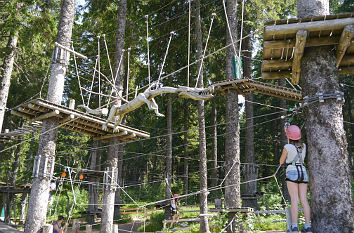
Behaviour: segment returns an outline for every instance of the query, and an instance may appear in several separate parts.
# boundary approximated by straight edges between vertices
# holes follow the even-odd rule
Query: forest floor
[[[21,233],[21,231],[15,230],[17,229],[11,227],[4,223],[0,221],[0,233]]]

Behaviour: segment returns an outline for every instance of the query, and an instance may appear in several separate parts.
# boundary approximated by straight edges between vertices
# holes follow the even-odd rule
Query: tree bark
[[[109,140],[109,145],[107,153],[107,158],[106,175],[107,179],[103,182],[106,183],[104,191],[102,211],[101,226],[100,233],[112,233],[113,229],[114,206],[115,200],[115,192],[117,188],[116,182],[117,172],[118,155],[119,147],[119,142],[118,138],[113,138]]]
[[[238,208],[241,206],[240,187],[240,162],[239,131],[239,123],[238,94],[236,90],[229,89],[226,94],[226,128],[225,149],[225,204],[227,208]],[[227,0],[226,3],[227,15],[230,26],[231,35],[227,27],[226,30],[226,44],[228,45],[237,40],[237,1],[231,0]],[[232,57],[234,53],[233,45],[226,49],[226,79],[233,79],[232,68]],[[234,232],[234,224],[230,224],[227,230],[229,232]],[[229,215],[229,221],[233,221],[234,215]]]
[[[278,162],[280,158],[284,145],[288,143],[288,141],[284,128],[285,124],[287,120],[286,117],[287,113],[285,110],[281,115],[284,117],[280,119],[280,128],[279,126],[280,134],[280,150],[278,150],[276,155],[275,157],[275,161]],[[282,185],[282,189],[283,195],[286,201],[290,201],[290,196],[287,187],[286,183],[285,176],[281,176],[280,179]],[[287,104],[285,99],[280,99],[280,107],[286,109],[287,109]],[[279,79],[279,86],[286,86],[285,79]],[[286,168],[282,168],[283,171],[285,175],[285,172]]]
[[[204,233],[205,232],[210,232],[207,214],[208,212],[207,199],[208,193],[207,188],[207,167],[206,144],[205,122],[205,118],[204,101],[198,101],[198,112],[199,134],[199,148],[200,162],[199,166],[200,172],[200,226],[200,232]],[[195,4],[196,10],[196,30],[197,52],[197,59],[201,59],[203,55],[203,45],[201,24],[200,5],[200,0],[196,0]],[[200,61],[198,64],[198,70],[201,69],[200,76],[198,81],[197,86],[201,88],[203,87],[203,67],[199,67],[204,65]]]
[[[2,131],[2,127],[4,119],[4,115],[6,111],[6,107],[8,96],[10,86],[11,82],[10,83],[12,73],[16,50],[18,38],[18,28],[16,27],[13,32],[11,32],[6,49],[6,53],[2,67],[2,71],[0,75],[0,132]]]
[[[123,185],[123,158],[125,146],[124,144],[120,144],[118,147],[118,172],[117,181],[120,187],[124,186]],[[115,196],[115,204],[114,217],[118,218],[119,220],[121,217],[120,210],[122,202],[121,201],[121,188],[117,189]]]
[[[188,137],[189,123],[189,102],[186,98],[184,101],[184,145],[184,193],[187,194],[189,193],[189,156],[188,147],[189,149],[188,141],[189,135]],[[186,203],[188,203],[188,199],[186,196]]]
[[[98,199],[99,191],[96,184],[90,184],[89,187],[89,204],[87,209],[89,213],[88,218],[88,223],[90,224],[94,224],[95,222],[95,215],[90,213],[99,211],[98,210]],[[90,169],[93,170],[100,170],[97,165],[99,160],[98,157],[100,156],[97,149],[100,145],[99,141],[94,141],[93,145],[93,149],[91,152],[91,156]],[[89,181],[93,183],[95,183],[99,182],[99,178],[98,180],[97,177],[89,177]]]
[[[170,199],[172,196],[171,190],[172,176],[172,99],[170,94],[167,98],[167,127],[166,148],[166,158],[165,162],[166,170],[165,176],[166,182],[165,195],[165,199]],[[170,216],[170,212],[168,212],[166,207],[165,212],[165,219],[169,218]]]
[[[246,101],[245,104],[246,121],[245,146],[245,181],[248,181],[257,179],[258,173],[258,167],[255,163],[254,135],[253,107],[253,93],[245,96]],[[252,53],[252,37],[248,37],[243,40],[242,47],[244,57],[243,58],[243,76],[246,78],[252,78],[252,59],[251,61]],[[245,185],[245,198],[242,202],[243,206],[251,207],[257,209],[258,207],[257,199],[252,198],[256,198],[257,192],[257,183],[256,181],[247,183]],[[246,26],[245,25],[244,32],[247,35],[251,33],[250,27]]]
[[[45,223],[48,204],[50,182],[52,174],[50,174],[51,169],[55,161],[55,151],[56,145],[57,127],[59,124],[58,118],[50,118],[43,121],[41,136],[40,135],[38,151],[39,165],[38,175],[33,178],[32,186],[29,203],[24,232],[27,233],[37,233]],[[70,47],[70,43],[75,12],[75,0],[62,0],[61,11],[57,37],[57,42],[67,47]],[[53,60],[51,66],[51,72],[48,90],[47,100],[56,104],[60,104],[62,99],[67,63],[65,62]]]
[[[117,32],[115,45],[114,62],[114,73],[115,87],[118,91],[114,101],[119,107],[122,103],[122,99],[118,98],[123,96],[123,89],[124,83],[123,72],[124,74],[123,64],[120,64],[121,58],[123,62],[124,46],[126,24],[127,4],[127,0],[121,0],[119,3],[117,25]],[[116,197],[115,196],[116,189],[106,189],[104,196],[104,205],[102,209],[102,216],[101,220],[103,227],[101,227],[100,233],[111,233],[113,228],[114,208],[115,201]],[[119,141],[118,139],[112,139],[110,142],[110,147],[115,148],[115,151],[108,150],[113,154],[109,156],[113,161],[110,162],[108,169],[115,170],[117,173],[117,167],[121,167],[124,165],[117,163],[123,163],[123,160],[118,161],[121,145],[118,145]],[[120,178],[116,178],[115,182],[119,182]],[[118,199],[120,199],[120,191]],[[116,214],[119,215],[119,212]]]
[[[216,104],[215,100],[213,100],[212,105],[212,114],[211,118],[212,130],[212,154],[213,162],[212,160],[213,168],[211,174],[211,187],[213,187],[217,186],[219,177],[218,168],[218,150],[217,145],[218,147],[217,130],[217,111]],[[217,192],[214,192],[212,196],[212,197],[216,198],[217,196]]]
[[[352,209],[351,179],[349,168],[346,136],[344,131],[342,110],[343,102],[335,99],[326,99],[323,103],[315,102],[304,109],[308,148],[308,153],[310,177],[311,207],[312,221],[314,233],[330,232],[335,233],[348,233],[354,231],[354,227]],[[301,64],[301,83],[303,88],[304,96],[312,97],[319,93],[334,93],[341,90],[339,83],[339,77],[338,70],[335,66],[336,62],[336,55],[333,47],[327,46],[321,47],[306,48]],[[302,18],[329,14],[329,0],[298,0],[297,5],[298,17]]]

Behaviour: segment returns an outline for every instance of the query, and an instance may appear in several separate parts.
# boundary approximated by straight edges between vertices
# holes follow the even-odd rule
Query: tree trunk
[[[120,144],[118,147],[118,174],[117,181],[120,187],[121,186],[122,188],[123,184],[123,176],[122,178],[123,173],[122,168],[123,170],[123,158],[125,146],[124,144]],[[120,197],[121,195],[121,188],[117,189],[115,196],[115,204],[114,217],[118,218],[119,220],[121,217],[120,210],[122,202]]]
[[[255,163],[254,135],[253,106],[253,94],[245,95],[246,103],[245,101],[246,123],[246,129],[245,138],[246,136],[245,145],[245,181],[248,181],[257,179],[258,173],[258,167]],[[251,61],[252,53],[252,37],[248,37],[243,40],[242,47],[244,56],[242,60],[243,60],[243,74],[245,78],[252,78],[252,59]],[[242,202],[242,206],[250,207],[258,209],[258,205],[256,197],[257,189],[257,183],[256,181],[247,183],[245,185],[245,198]],[[244,29],[244,33],[247,35],[251,33],[250,27],[246,26]]]
[[[208,208],[207,204],[208,204],[207,198],[208,194],[207,187],[207,167],[206,144],[205,121],[204,101],[198,101],[198,112],[199,134],[199,148],[200,162],[199,166],[200,172],[200,218],[200,232],[204,233],[205,232],[210,232],[207,214],[208,212]],[[196,0],[195,6],[196,8],[196,31],[197,53],[197,59],[201,59],[203,55],[203,45],[201,25],[200,4],[200,0]],[[198,65],[198,70],[202,69],[201,70],[199,79],[197,85],[199,88],[203,87],[203,67],[199,67],[204,65],[200,61]]]
[[[308,148],[308,153],[310,177],[311,206],[312,222],[313,228],[315,233],[329,232],[334,233],[348,233],[354,231],[354,227],[352,211],[352,199],[347,147],[347,142],[343,126],[343,119],[342,110],[343,102],[336,99],[326,99],[323,103],[315,102],[304,109]],[[304,96],[314,97],[318,93],[334,93],[341,90],[339,83],[339,77],[338,70],[335,66],[336,62],[336,55],[333,47],[327,46],[306,48],[301,63],[301,80]],[[329,14],[329,0],[297,0],[298,18]]]
[[[7,101],[10,85],[11,76],[13,68],[14,61],[18,38],[18,28],[16,27],[12,33],[10,35],[7,46],[6,47],[6,54],[4,58],[4,62],[2,66],[0,77],[0,132],[1,134],[4,117],[4,115],[6,111],[6,107]]]
[[[20,220],[24,220],[25,219],[26,211],[26,207],[28,199],[28,193],[23,193],[22,196],[21,201],[21,205]]]
[[[280,150],[278,150],[276,155],[275,157],[275,161],[278,162],[280,158],[284,145],[288,143],[288,141],[284,128],[285,124],[287,120],[286,117],[287,113],[285,110],[281,115],[284,117],[280,119],[280,124],[279,128],[280,132]],[[290,196],[287,187],[286,183],[285,176],[278,178],[282,185],[282,189],[283,195],[286,201],[290,201]],[[280,107],[286,109],[287,109],[287,104],[285,99],[280,99]],[[286,82],[285,79],[279,79],[278,85],[281,86],[286,86]],[[285,174],[286,167],[283,168],[281,168]]]
[[[352,157],[353,150],[351,147],[353,146],[354,136],[354,128],[353,124],[348,124],[347,122],[346,126],[347,124],[346,131],[348,136],[349,134],[349,127],[350,129],[350,136],[348,141],[351,142],[352,142],[348,147],[348,151],[349,157],[348,155],[350,170],[353,173],[350,175],[354,176],[353,171],[353,161],[352,163],[353,155]],[[352,98],[350,94],[350,91],[347,89],[346,91],[345,100],[347,104],[347,108],[348,120],[350,122],[354,122],[354,120],[352,112]]]
[[[59,123],[58,118],[52,118],[43,120],[42,130],[39,142],[38,152],[37,155],[39,165],[38,174],[34,176],[33,180],[25,226],[24,233],[37,233],[45,223],[49,196],[49,188],[52,174],[50,174],[51,169],[55,161],[55,154],[57,130]],[[60,104],[62,99],[67,62],[53,60],[51,66],[51,72],[48,90],[47,100],[56,104]],[[57,42],[67,47],[70,47],[70,43],[75,12],[75,0],[63,0],[62,2],[60,18],[57,37]]]
[[[184,107],[184,150],[184,193],[187,194],[189,193],[189,155],[188,151],[189,145],[188,147],[188,142],[189,118],[189,102],[186,98],[184,101],[185,106]],[[186,196],[186,202],[188,205],[188,199]]]
[[[127,0],[121,0],[119,3],[118,13],[117,28],[117,33],[115,45],[114,60],[114,72],[115,86],[118,91],[115,102],[119,107],[122,103],[122,99],[118,98],[123,96],[124,77],[123,73],[123,64],[120,64],[121,58],[123,62],[124,53],[124,49],[125,31],[127,16]],[[114,215],[119,216],[120,214],[120,208],[115,208],[114,203],[116,203],[116,200],[120,201],[120,189],[112,192],[118,191],[116,195],[115,193],[108,195],[106,201],[107,201],[106,217],[111,219],[102,219],[102,224],[104,220],[106,225],[105,231],[101,229],[101,232],[110,232],[113,228],[113,219]],[[123,166],[123,159],[118,158],[122,158],[124,146],[120,144],[121,145],[116,146],[117,152],[114,158],[119,161],[115,165],[114,169],[117,169],[117,167],[122,168]],[[120,183],[121,177],[116,177],[116,182]],[[113,203],[112,200],[110,195],[113,195]],[[115,140],[115,144],[119,142],[118,140]],[[122,171],[119,168],[118,172],[119,173]],[[111,205],[111,207],[107,207]]]
[[[230,90],[227,91],[226,98],[226,128],[225,149],[225,175],[226,173],[225,182],[225,204],[227,208],[238,208],[241,206],[240,189],[240,158],[239,135],[239,122],[238,99],[238,94],[236,90]],[[228,19],[232,36],[226,27],[226,44],[228,45],[237,40],[237,1],[231,0],[226,0],[226,6]],[[226,51],[226,79],[233,79],[232,68],[232,56],[235,55],[234,52],[233,46],[230,46]],[[227,230],[229,232],[234,232],[234,224],[230,224]],[[234,215],[229,215],[229,221],[234,220]],[[236,43],[234,47],[237,47]]]
[[[113,138],[109,140],[109,145],[107,153],[107,161],[106,172],[104,182],[106,184],[104,187],[104,191],[102,211],[101,226],[100,233],[112,233],[113,229],[114,206],[115,200],[115,193],[117,186],[116,184],[118,155],[119,145],[118,146],[119,141],[118,138]]]
[[[99,192],[96,184],[90,184],[89,187],[89,204],[87,209],[89,213],[88,218],[88,223],[90,224],[94,224],[95,222],[95,214],[90,214],[93,212],[97,212],[98,208],[98,198]],[[101,169],[97,169],[98,159],[99,155],[97,149],[100,145],[99,141],[94,141],[93,145],[93,149],[91,152],[91,156],[90,169],[93,170],[99,170]],[[99,182],[99,178],[98,180],[97,177],[89,177],[89,182],[95,183]]]
[[[171,190],[172,176],[172,98],[170,94],[167,98],[167,128],[166,149],[166,161],[165,159],[166,171],[165,176],[166,182],[165,195],[165,199],[170,199],[172,196]],[[165,209],[165,219],[166,219],[170,217],[170,213],[166,207]]]
[[[218,143],[217,136],[217,111],[216,104],[215,100],[213,100],[212,105],[212,114],[211,118],[212,130],[212,154],[213,162],[212,160],[213,168],[211,174],[211,187],[216,187],[218,183],[219,176],[218,169],[218,150],[217,145],[218,147],[217,141]],[[212,194],[212,197],[217,198],[217,193],[215,190]]]
[[[20,155],[21,148],[21,144],[19,145],[17,145],[15,151],[13,152],[13,156],[14,160],[12,164],[9,186],[13,187],[15,189],[18,170]],[[7,206],[5,214],[5,221],[6,223],[10,223],[11,215],[11,208],[12,206],[14,210],[15,208],[15,195],[12,193],[8,193],[7,200]],[[18,138],[21,141],[23,137],[22,136]],[[15,216],[15,211],[14,214]]]
[[[115,45],[114,70],[114,75],[117,77],[115,81],[115,85],[119,93],[118,94],[119,96],[123,96],[123,86],[124,82],[123,73],[124,73],[123,64],[120,64],[120,61],[123,54],[125,35],[126,24],[127,4],[127,0],[120,0],[119,3],[117,27],[117,32]],[[119,98],[117,102],[119,106],[121,105],[121,101]],[[121,67],[118,66],[121,65]]]

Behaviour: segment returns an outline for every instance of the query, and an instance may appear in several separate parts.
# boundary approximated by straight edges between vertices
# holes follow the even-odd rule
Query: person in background
[[[308,203],[307,196],[307,184],[309,180],[308,175],[306,169],[304,165],[304,161],[306,154],[306,145],[300,141],[301,137],[301,131],[299,127],[295,125],[291,125],[286,128],[286,135],[289,140],[289,143],[285,145],[280,159],[280,165],[287,163],[286,174],[286,180],[288,191],[290,195],[291,201],[291,211],[292,223],[290,229],[288,229],[288,232],[298,232],[298,204],[300,199],[303,207],[305,220],[305,224],[304,228],[302,232],[312,233],[311,225],[310,220],[310,207]]]
[[[170,229],[173,229],[173,225],[175,221],[177,222],[175,223],[178,223],[180,216],[180,212],[178,210],[178,199],[179,195],[174,193],[173,198],[171,201],[171,207],[172,217],[172,221],[170,227]],[[177,216],[177,220],[176,221],[176,216]]]
[[[65,224],[63,227],[62,224],[64,220],[64,217],[60,215],[59,217],[58,215],[58,219],[53,225],[53,233],[63,233],[65,229],[66,227],[67,229],[68,223],[65,223]]]

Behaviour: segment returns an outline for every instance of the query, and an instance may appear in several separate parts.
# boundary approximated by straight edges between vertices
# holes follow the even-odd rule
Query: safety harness
[[[297,151],[297,155],[296,156],[292,162],[287,165],[291,165],[295,166],[298,174],[296,182],[302,182],[304,181],[304,177],[303,164],[304,162],[302,157],[301,156],[303,149],[302,147],[294,145]]]

